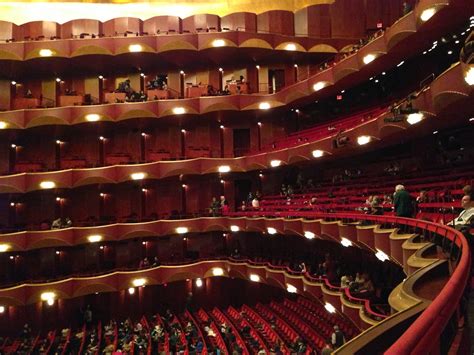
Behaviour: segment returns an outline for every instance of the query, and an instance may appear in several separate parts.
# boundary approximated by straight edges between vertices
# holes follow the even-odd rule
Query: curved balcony
[[[168,225],[160,229],[173,233],[170,229],[178,226],[187,228],[186,232],[209,230],[232,230],[239,229],[257,231],[272,234],[294,234],[308,237],[308,231],[316,238],[341,242],[341,235],[357,240],[356,246],[376,252],[385,260],[389,259],[404,266],[405,270],[410,270],[405,281],[392,292],[392,307],[396,313],[381,321],[383,316],[366,308],[364,300],[353,297],[349,293],[320,280],[303,277],[287,271],[259,268],[254,269],[245,262],[209,261],[180,268],[180,277],[187,278],[221,276],[248,278],[250,273],[258,274],[260,278],[287,289],[289,284],[297,292],[306,292],[314,297],[323,297],[324,301],[345,313],[363,328],[379,323],[345,345],[339,352],[360,350],[371,353],[383,351],[389,346],[380,341],[381,337],[392,340],[399,337],[399,341],[389,350],[395,353],[408,353],[417,347],[418,342],[410,339],[417,339],[424,344],[424,351],[446,345],[447,340],[432,343],[432,339],[439,339],[440,334],[450,321],[460,306],[459,302],[468,281],[470,266],[470,255],[467,241],[461,233],[449,227],[430,222],[397,217],[345,214],[320,214],[312,212],[287,213],[289,219],[274,218],[274,213],[266,213],[260,218],[210,218],[173,222],[163,221],[152,225]],[[42,292],[53,292],[61,298],[77,297],[88,293],[124,289],[132,287],[135,278],[145,279],[147,284],[165,283],[174,272],[168,269],[155,268],[129,273],[116,273],[98,278],[85,278],[56,282],[52,284],[24,285],[0,290],[0,299],[7,304],[17,305],[39,301]],[[452,245],[445,253],[439,253],[433,242],[441,239],[444,246],[447,242]],[[353,222],[364,220],[381,226],[359,226]],[[55,232],[58,236],[78,232],[79,228]],[[403,226],[409,233],[399,234],[395,226]],[[447,266],[447,258],[451,259],[452,272]],[[426,262],[409,260],[415,258],[422,259],[429,258]],[[159,235],[159,228],[155,227],[151,233]],[[431,286],[433,279],[438,285],[434,290]],[[417,240],[419,232],[423,237],[424,241]],[[413,324],[406,329],[406,321]],[[432,290],[430,295],[426,290]]]
[[[326,132],[326,135],[316,137],[314,141],[309,141],[293,147],[279,147],[275,150],[238,158],[201,158],[178,161],[162,161],[145,164],[112,166],[100,168],[86,169],[77,169],[39,173],[25,173],[0,177],[0,193],[23,193],[41,189],[41,183],[46,181],[54,183],[54,188],[73,188],[85,185],[99,183],[119,183],[133,180],[134,174],[140,174],[141,179],[157,179],[184,174],[198,174],[221,173],[223,168],[229,172],[243,172],[262,169],[268,169],[274,167],[276,161],[281,165],[290,164],[301,161],[318,159],[323,156],[337,156],[345,153],[333,147],[333,143],[336,133]],[[446,125],[445,120],[449,117],[450,122],[459,119],[465,119],[465,115],[469,113],[469,97],[474,92],[474,87],[467,84],[464,79],[464,72],[462,66],[458,63],[434,80],[430,87],[421,91],[412,104],[425,116],[423,122],[434,127]],[[385,122],[385,118],[390,114],[383,114],[358,124],[344,132],[344,136],[349,138],[350,146],[356,149],[359,145],[355,143],[362,136],[367,137],[368,143],[380,140],[384,141],[396,136],[402,132],[414,134],[407,122]],[[437,120],[432,119],[436,116]]]
[[[314,101],[322,96],[333,94],[340,90],[339,85],[345,87],[364,81],[373,74],[387,69],[418,52],[424,48],[424,41],[433,40],[444,34],[442,26],[437,26],[441,23],[445,26],[455,23],[454,19],[462,17],[462,4],[465,0],[453,1],[442,8],[434,19],[422,25],[417,17],[408,15],[399,20],[391,29],[363,47],[354,54],[350,55],[333,66],[293,85],[287,87],[277,93],[268,95],[235,95],[224,97],[207,97],[178,100],[168,100],[139,103],[65,107],[46,109],[31,109],[0,113],[0,121],[5,122],[6,128],[21,129],[47,124],[70,125],[87,122],[87,115],[93,115],[107,121],[116,121],[141,117],[159,118],[173,115],[173,108],[179,107],[189,114],[203,114],[223,110],[239,111],[276,108],[281,106]],[[129,46],[134,44],[149,48],[144,52],[159,53],[158,37],[142,44],[129,42]],[[412,36],[400,38],[395,46],[393,38],[398,31],[405,32],[407,28],[417,28],[416,42]],[[67,56],[72,54],[58,47],[48,49]],[[244,42],[236,40],[235,46],[242,46]],[[365,64],[369,55],[373,63]],[[244,36],[238,32],[235,36]],[[121,48],[128,48],[125,43]],[[120,40],[133,41],[127,38]],[[423,6],[423,1],[417,6]],[[39,53],[40,48],[34,49]]]

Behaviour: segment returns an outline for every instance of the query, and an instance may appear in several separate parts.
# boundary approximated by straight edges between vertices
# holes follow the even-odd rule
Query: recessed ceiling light
[[[87,114],[85,117],[86,120],[90,122],[95,122],[100,120],[101,116],[98,114]]]
[[[319,158],[323,156],[324,154],[325,153],[321,150],[313,150],[312,154],[314,158]]]
[[[40,188],[45,189],[50,189],[55,188],[56,185],[55,182],[51,181],[42,181],[40,184]]]
[[[132,44],[128,46],[129,52],[135,53],[140,52],[144,49],[143,48],[142,45],[138,44]]]
[[[357,138],[357,141],[359,145],[363,145],[367,144],[371,141],[371,137],[370,136],[362,135]]]
[[[230,172],[231,169],[230,166],[226,165],[223,165],[218,167],[218,172],[221,173],[226,173]]]
[[[146,177],[146,173],[140,172],[136,173],[133,173],[129,176],[133,179],[131,180],[142,180]]]
[[[296,44],[292,43],[288,43],[285,47],[285,50],[290,51],[295,51],[297,49]]]
[[[186,109],[183,107],[176,107],[172,109],[173,114],[178,115],[180,115],[186,113]]]
[[[212,46],[215,47],[222,47],[226,45],[226,43],[224,39],[216,39],[212,42]]]
[[[259,109],[263,110],[267,110],[270,109],[271,105],[267,102],[261,102],[259,105]]]
[[[176,231],[179,234],[183,234],[188,233],[188,228],[186,227],[178,227],[177,226]]]
[[[49,57],[53,55],[53,51],[50,49],[42,49],[39,51],[39,55],[42,57]]]
[[[366,54],[368,55],[364,56],[363,60],[364,64],[368,64],[375,60],[376,56],[373,54]]]
[[[428,21],[436,12],[436,9],[434,8],[428,8],[423,11],[420,16],[420,19],[424,22]]]

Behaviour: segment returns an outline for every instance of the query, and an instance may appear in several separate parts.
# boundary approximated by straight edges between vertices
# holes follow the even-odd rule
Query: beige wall
[[[56,105],[56,82],[55,78],[50,80],[43,80],[41,84],[41,92],[43,96],[43,99],[46,99],[46,103],[49,107],[50,104]],[[49,100],[54,100],[52,101]]]
[[[11,84],[10,80],[9,80],[4,79],[0,80],[0,109],[6,110],[10,108],[10,104]]]

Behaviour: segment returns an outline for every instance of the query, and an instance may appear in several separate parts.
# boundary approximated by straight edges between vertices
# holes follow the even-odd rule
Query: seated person
[[[416,203],[418,204],[421,203],[425,203],[429,202],[429,197],[428,199],[427,191],[425,190],[421,190],[419,195],[416,199]]]
[[[58,229],[62,228],[61,225],[61,218],[58,218],[54,220],[51,225],[51,229]]]
[[[30,89],[27,89],[27,90],[24,96],[26,98],[33,98],[33,95]]]
[[[455,219],[447,224],[452,225],[457,229],[467,229],[471,228],[474,223],[474,193],[471,192],[470,194],[464,195],[461,201],[461,205],[463,210]]]

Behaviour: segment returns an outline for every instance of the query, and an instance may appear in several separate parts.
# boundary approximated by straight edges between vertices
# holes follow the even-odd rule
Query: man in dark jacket
[[[401,217],[405,217],[409,218],[413,217],[414,211],[413,200],[409,193],[405,189],[404,185],[397,185],[395,188],[394,200],[393,201],[396,216]]]

